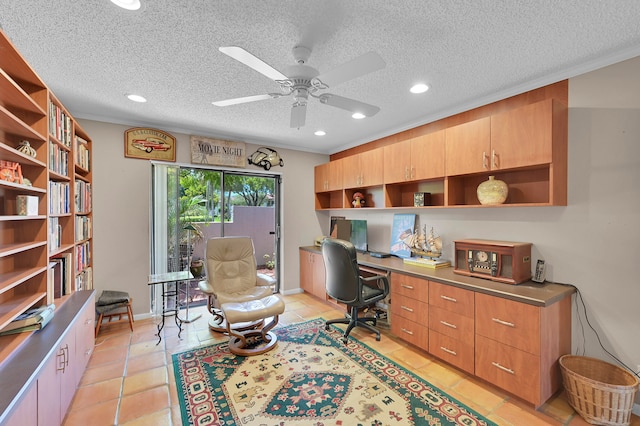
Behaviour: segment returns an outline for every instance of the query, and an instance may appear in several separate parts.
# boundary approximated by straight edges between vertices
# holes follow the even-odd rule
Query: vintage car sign
[[[125,131],[125,157],[133,158],[172,161],[176,161],[176,139],[168,133],[161,130],[146,128],[132,128]]]
[[[191,136],[191,162],[195,164],[203,164],[227,166],[238,167],[245,167],[245,143],[241,142],[222,140],[215,139],[197,136]]]

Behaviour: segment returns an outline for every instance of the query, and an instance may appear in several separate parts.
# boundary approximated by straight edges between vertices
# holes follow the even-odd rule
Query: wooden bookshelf
[[[10,177],[0,178],[0,329],[31,307],[55,302],[57,308],[64,304],[76,290],[92,289],[91,262],[92,232],[90,223],[92,218],[90,190],[92,181],[91,162],[91,139],[25,60],[6,35],[0,29],[0,136],[0,168],[19,164],[23,180]],[[69,257],[70,276],[66,294],[54,300],[53,277],[49,265],[53,258]],[[1,337],[0,365],[28,340],[31,333]],[[37,199],[37,214],[18,215],[17,204],[18,196],[28,196]],[[35,151],[35,157],[19,150],[19,144],[26,140]],[[81,209],[76,204],[75,199],[82,199]],[[82,188],[82,195],[75,189]]]

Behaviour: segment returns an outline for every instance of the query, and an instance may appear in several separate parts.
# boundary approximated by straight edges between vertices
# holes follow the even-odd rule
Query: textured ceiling
[[[640,55],[640,2],[636,0],[535,0],[516,2],[509,0],[459,1],[405,0],[398,2],[386,0],[314,1],[242,0],[224,1],[202,0],[142,0],[143,8],[134,12],[120,9],[107,0],[72,0],[23,1],[0,1],[0,25],[23,55],[75,117],[136,126],[154,127],[164,130],[323,153],[332,153],[484,104]],[[302,44],[313,50],[308,64],[323,73],[369,51],[375,51],[386,61],[386,68],[333,87],[330,92],[379,106],[382,110],[372,118],[354,121],[348,112],[309,99],[305,128],[289,129],[291,96],[226,107],[212,106],[212,101],[279,91],[275,82],[219,52],[218,46],[241,46],[283,73],[293,62],[291,49]],[[419,80],[433,87],[426,94],[412,95],[407,89]],[[126,100],[126,93],[143,94],[149,101],[143,105]],[[328,132],[323,138],[312,135],[318,128]]]

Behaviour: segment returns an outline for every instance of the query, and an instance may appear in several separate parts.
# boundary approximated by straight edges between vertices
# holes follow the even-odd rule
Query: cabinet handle
[[[484,170],[489,168],[488,160],[488,156],[486,152],[487,151],[483,151],[482,158],[482,162]]]
[[[452,355],[457,356],[457,353],[454,351],[441,346],[440,349]]]
[[[402,284],[401,283],[401,287],[411,290],[414,290],[414,287],[410,285]]]
[[[457,326],[453,324],[447,323],[449,322],[443,321],[441,319],[440,323],[445,326],[455,329],[457,329]]]
[[[445,300],[452,302],[457,303],[457,299],[450,297],[442,295],[440,297]]]
[[[409,173],[409,169],[406,165],[405,168],[405,180],[408,180],[410,175]]]
[[[410,308],[403,305],[402,307],[401,305],[401,309],[405,310],[409,312],[414,312],[414,310]]]
[[[492,150],[492,168],[497,169],[498,167],[496,160],[496,155],[495,150]]]
[[[411,331],[404,328],[400,329],[405,333],[409,334],[410,335],[411,335],[415,334]]]
[[[500,324],[511,327],[515,327],[515,324],[510,322],[504,321],[497,318],[492,318],[492,322],[493,321]]]
[[[496,362],[492,362],[492,365],[508,373],[516,375],[514,374],[516,373],[512,370],[508,368],[503,366]]]
[[[411,170],[410,176],[413,180],[415,173],[414,174],[415,170],[415,169],[412,165]]]

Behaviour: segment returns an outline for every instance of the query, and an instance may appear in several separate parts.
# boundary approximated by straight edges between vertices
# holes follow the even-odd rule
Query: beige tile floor
[[[226,336],[209,331],[207,323],[209,314],[204,306],[190,310],[203,313],[203,317],[191,323],[184,323],[180,339],[173,318],[168,318],[161,343],[156,345],[156,319],[136,321],[132,333],[127,323],[105,325],[96,340],[96,347],[64,422],[64,426],[87,425],[181,425],[181,418],[171,361],[172,354],[193,348],[226,340]],[[568,425],[575,426],[588,425],[567,403],[562,392],[537,410],[498,389],[471,377],[404,343],[383,330],[383,336],[380,342],[364,329],[355,329],[352,334],[381,353],[414,372],[447,393],[500,425]],[[286,296],[286,311],[280,318],[280,324],[290,324],[319,317],[327,319],[341,317],[343,313],[306,294]],[[640,418],[634,416],[631,425],[640,426]]]

